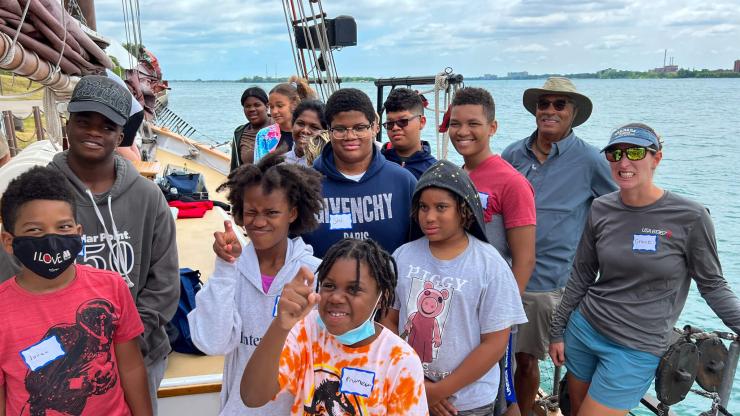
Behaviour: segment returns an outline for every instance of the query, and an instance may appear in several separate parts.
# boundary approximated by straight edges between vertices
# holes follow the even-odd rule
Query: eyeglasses
[[[542,111],[547,110],[552,103],[556,111],[560,111],[564,110],[566,106],[570,101],[565,99],[550,100],[544,99],[539,99],[537,103],[537,108]]]
[[[334,127],[330,128],[331,136],[337,139],[343,139],[347,137],[350,132],[354,132],[356,137],[362,137],[371,130],[372,126],[371,124],[361,124],[351,127]]]
[[[615,148],[605,150],[605,156],[609,162],[618,162],[626,155],[627,159],[631,161],[636,161],[644,159],[649,151],[655,154],[656,150],[651,148],[637,146],[624,149]]]
[[[393,121],[387,121],[381,125],[387,130],[392,130],[398,124],[399,128],[403,128],[407,127],[411,120],[422,117],[421,115],[416,115],[409,118],[403,118]]]

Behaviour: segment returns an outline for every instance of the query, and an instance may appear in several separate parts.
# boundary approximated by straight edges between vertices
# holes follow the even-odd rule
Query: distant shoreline
[[[702,79],[715,78],[740,78],[740,72],[734,72],[730,70],[694,70],[680,69],[675,72],[637,71],[624,71],[609,68],[595,73],[551,74],[537,74],[517,73],[516,75],[504,76],[489,75],[469,77],[465,77],[465,80],[526,80],[543,79],[553,76],[562,76],[573,79],[685,79],[698,78]],[[200,79],[188,80],[170,80],[176,82],[224,82],[247,83],[273,83],[288,82],[289,77],[270,77],[254,76],[246,77],[236,80],[204,80]],[[359,76],[340,77],[343,83],[356,82],[374,82],[381,77]],[[383,77],[381,78],[402,78],[406,76],[397,77]]]

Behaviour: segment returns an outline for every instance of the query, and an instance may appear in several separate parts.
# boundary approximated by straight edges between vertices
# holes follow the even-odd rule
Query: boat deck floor
[[[178,254],[180,267],[188,267],[201,272],[201,281],[205,282],[213,272],[215,255],[212,250],[213,232],[223,230],[226,212],[215,206],[214,210],[207,211],[203,218],[193,219],[180,219],[176,220]],[[160,395],[167,389],[167,379],[188,378],[197,378],[201,376],[220,375],[223,369],[223,356],[198,356],[174,352],[169,355],[169,361]],[[215,189],[226,179],[224,175],[211,168],[207,167],[160,149],[157,149],[156,158],[163,171],[168,164],[189,168],[203,174],[210,198],[222,201],[226,201],[225,194],[216,194]]]

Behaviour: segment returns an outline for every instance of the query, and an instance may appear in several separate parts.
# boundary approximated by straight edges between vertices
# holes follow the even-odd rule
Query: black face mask
[[[40,276],[47,279],[53,279],[57,277],[69,267],[74,262],[76,257],[80,252],[82,248],[81,237],[76,234],[62,235],[58,234],[49,234],[39,237],[32,237],[26,236],[14,237],[12,244],[13,249],[13,253],[23,265],[31,271]]]

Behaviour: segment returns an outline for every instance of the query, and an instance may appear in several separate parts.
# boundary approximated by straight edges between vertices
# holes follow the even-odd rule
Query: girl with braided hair
[[[235,223],[245,229],[251,243],[242,247],[230,222],[225,220],[224,231],[215,233],[214,250],[217,256],[214,273],[196,296],[196,307],[188,316],[192,339],[199,349],[209,355],[225,355],[220,415],[286,415],[293,400],[286,395],[258,410],[246,408],[239,398],[239,383],[243,369],[261,339],[274,315],[283,286],[293,278],[302,266],[315,271],[320,261],[312,255],[312,249],[296,236],[313,229],[317,226],[316,215],[322,207],[320,174],[309,168],[283,163],[284,157],[272,153],[253,165],[243,165],[233,171],[219,190],[227,190]]]
[[[318,292],[313,291],[314,275],[305,266],[284,288],[278,306],[277,314],[245,368],[241,384],[241,396],[246,406],[259,407],[286,391],[295,397],[291,411],[292,415],[319,415],[334,414],[357,415],[428,415],[421,364],[413,349],[396,335],[372,320],[377,312],[383,317],[393,304],[397,273],[396,261],[373,240],[343,239],[330,247],[317,271]]]

